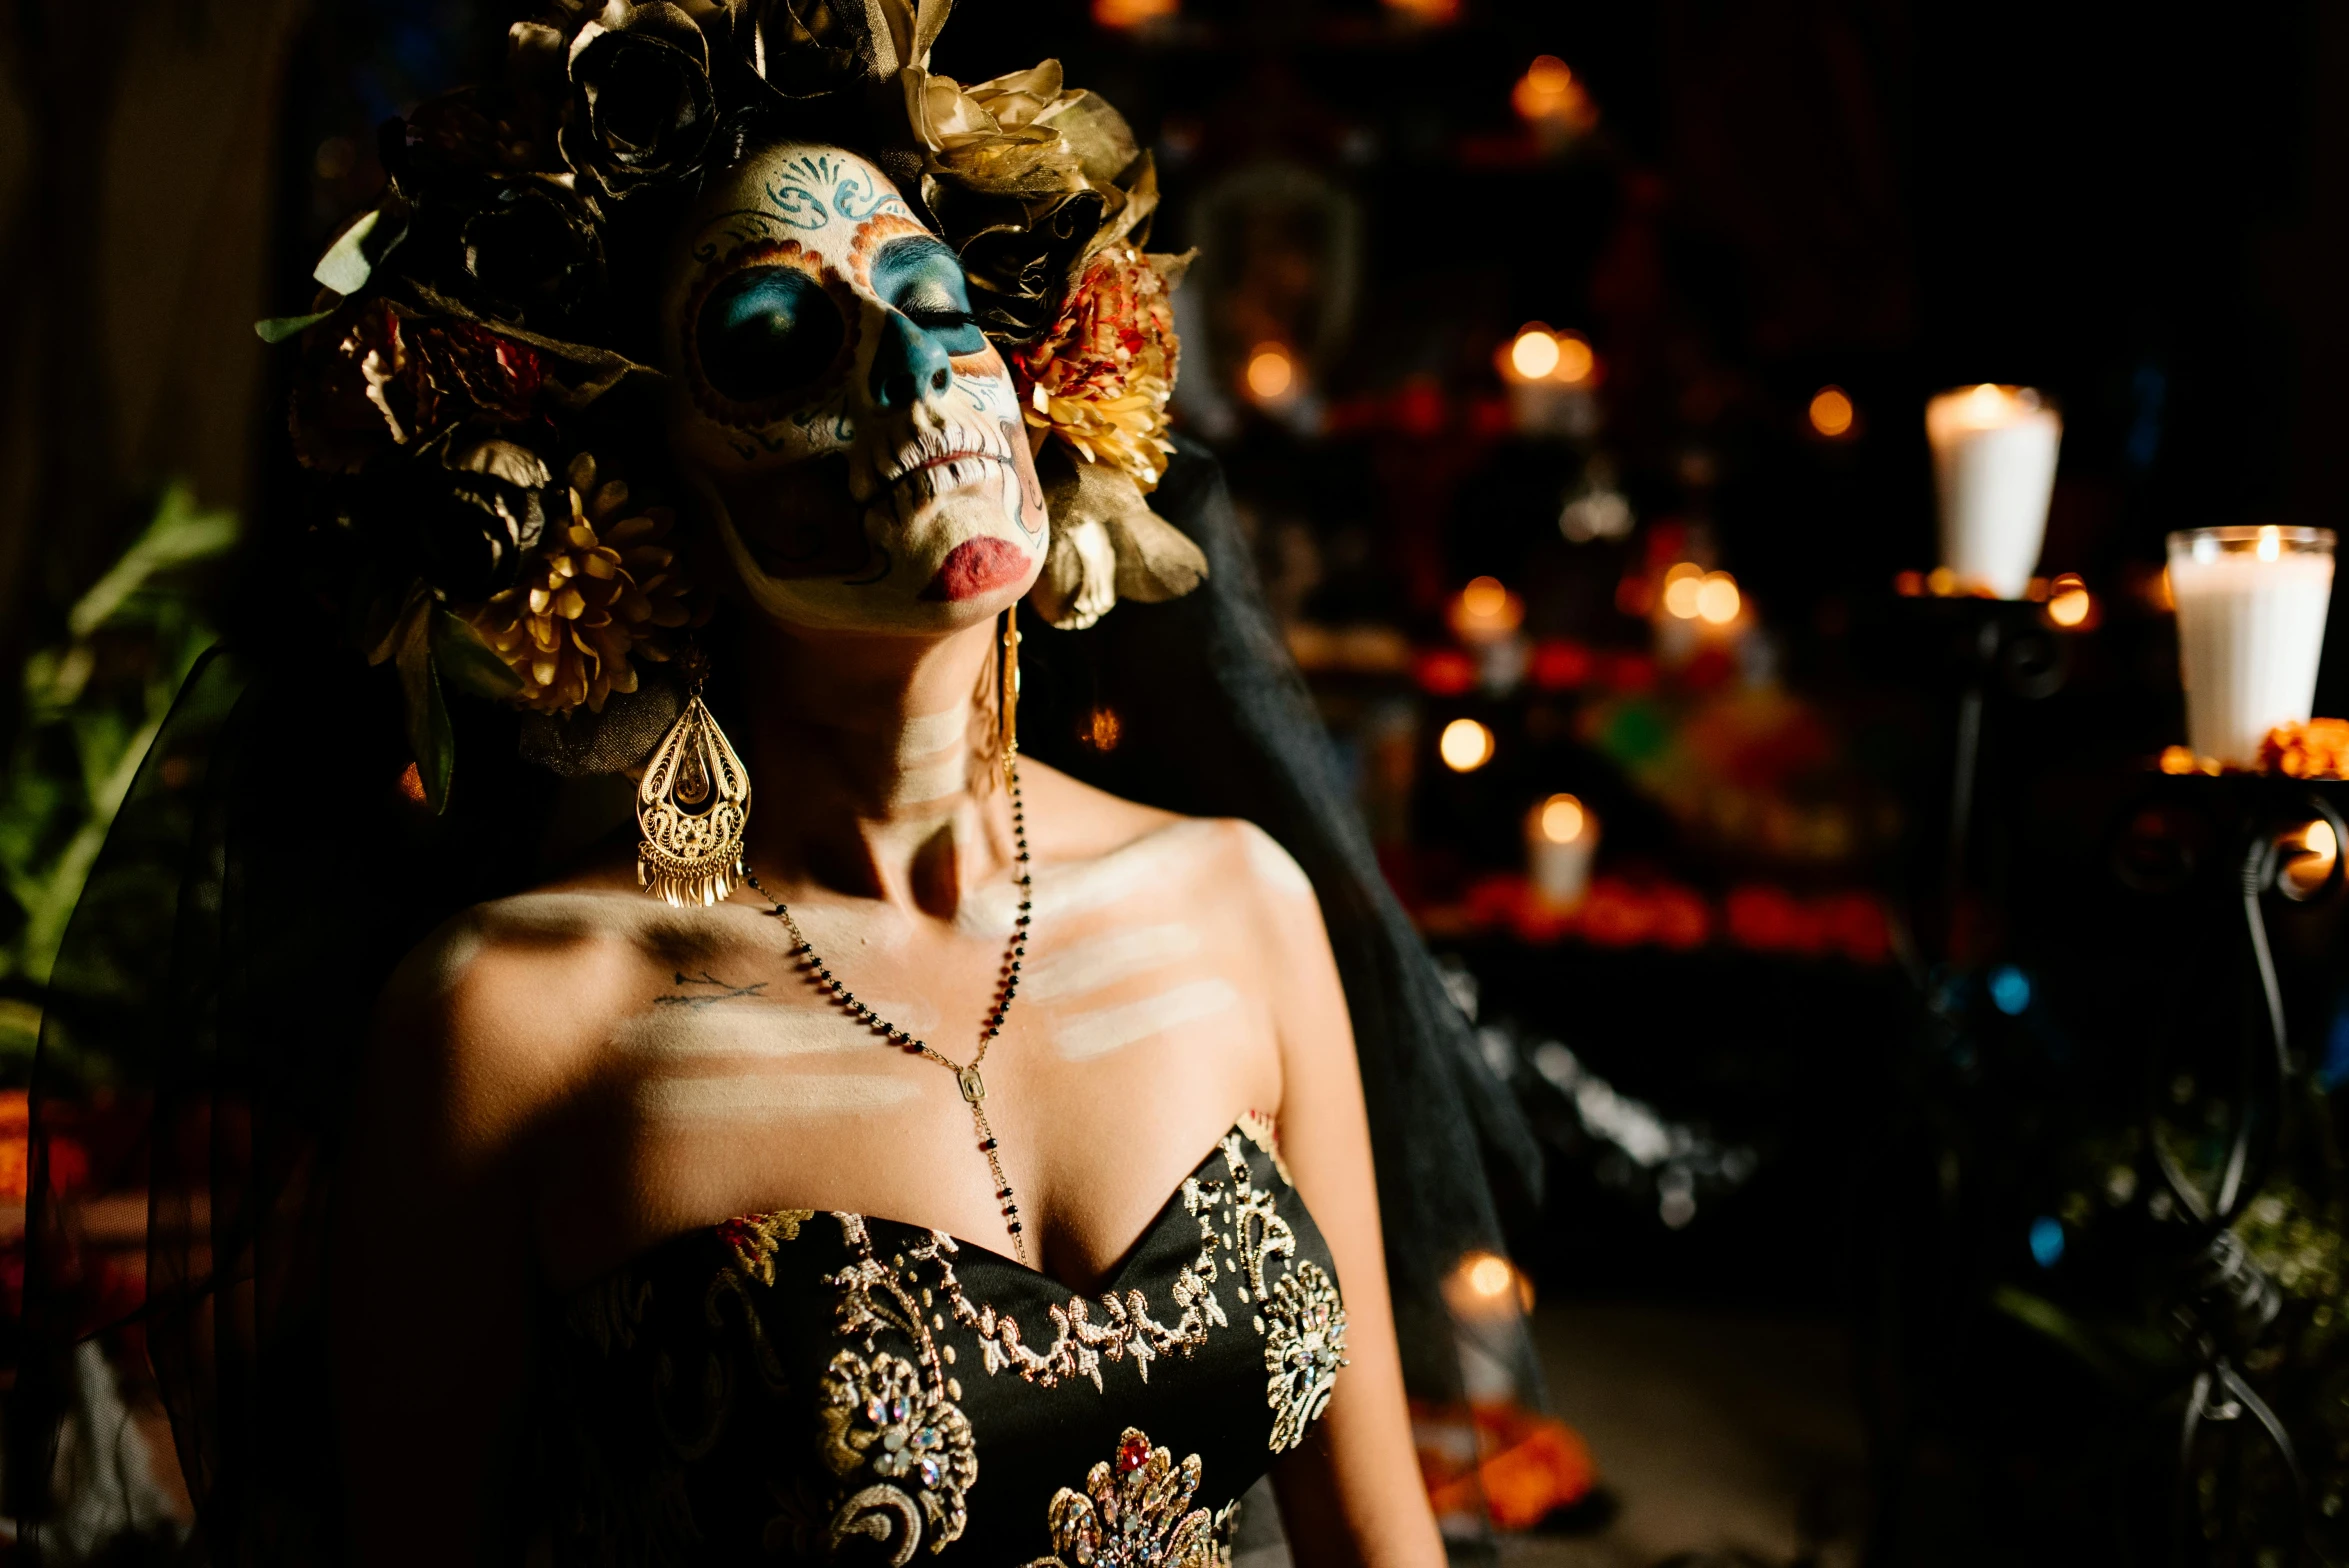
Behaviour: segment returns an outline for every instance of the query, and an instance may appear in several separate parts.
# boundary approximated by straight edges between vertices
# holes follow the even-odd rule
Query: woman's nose
[[[932,335],[901,314],[888,312],[870,369],[868,388],[873,404],[884,409],[907,409],[925,395],[942,394],[951,383],[952,373],[948,353]]]

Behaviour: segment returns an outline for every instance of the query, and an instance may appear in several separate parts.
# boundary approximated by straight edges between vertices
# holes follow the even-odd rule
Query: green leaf
[[[366,285],[374,269],[404,238],[407,226],[404,217],[394,217],[387,221],[385,211],[379,208],[363,215],[338,237],[314,269],[314,278],[323,286],[345,296],[356,294]]]
[[[470,624],[437,604],[431,614],[430,631],[431,652],[436,667],[461,690],[491,700],[504,699],[520,688],[521,680],[508,664],[480,638]]]
[[[445,811],[453,769],[454,737],[431,652],[428,615],[421,604],[408,619],[397,662],[405,703],[406,732],[425,792],[426,804],[436,815]]]
[[[261,340],[268,344],[275,345],[293,338],[335,314],[334,308],[303,315],[267,318],[254,322],[254,330]]]
[[[68,627],[75,639],[85,638],[105,623],[152,577],[165,570],[220,555],[234,547],[240,532],[237,515],[228,511],[199,512],[186,485],[175,483],[166,490],[146,531],[69,612]]]

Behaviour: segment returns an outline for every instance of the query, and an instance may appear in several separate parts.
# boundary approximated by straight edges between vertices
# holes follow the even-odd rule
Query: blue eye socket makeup
[[[917,236],[898,239],[885,246],[874,260],[870,273],[871,286],[876,294],[937,340],[950,355],[967,355],[982,352],[987,342],[973,315],[964,272],[954,252],[933,238]]]
[[[845,325],[836,305],[817,280],[792,267],[755,267],[733,274],[712,290],[696,321],[696,349],[703,375],[713,390],[737,402],[759,402],[813,383],[835,362],[845,339]]]

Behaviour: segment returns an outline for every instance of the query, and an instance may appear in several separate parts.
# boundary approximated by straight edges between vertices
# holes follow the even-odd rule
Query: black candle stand
[[[2287,997],[2269,932],[2268,901],[2313,905],[2335,898],[2343,885],[2349,784],[2250,774],[2157,776],[2140,795],[2115,836],[2114,867],[2126,886],[2151,895],[2198,888],[2235,904],[2238,947],[2228,967],[2247,957],[2254,995],[2233,1043],[2234,1081],[2222,1098],[2194,1094],[2181,1104],[2168,1089],[2177,1040],[2149,1054],[2140,1169],[2147,1182],[2154,1278],[2167,1281],[2158,1308],[2193,1369],[2177,1428],[2172,1550],[2179,1564],[2224,1559],[2258,1527],[2261,1503],[2243,1480],[2263,1463],[2288,1479],[2289,1520],[2266,1519],[2266,1534],[2290,1541],[2306,1561],[2332,1561],[2318,1537],[2316,1504],[2293,1432],[2247,1371],[2260,1358],[2270,1387],[2303,1371],[2272,1338],[2284,1303],[2278,1284],[2236,1230],[2282,1167],[2319,1165],[2329,1175],[2338,1165],[2307,1056],[2292,1049]],[[2214,1170],[2190,1171],[2171,1146],[2175,1111],[2231,1107],[2231,1129]],[[2231,877],[2208,876],[2195,864],[2200,846],[2215,848]]]

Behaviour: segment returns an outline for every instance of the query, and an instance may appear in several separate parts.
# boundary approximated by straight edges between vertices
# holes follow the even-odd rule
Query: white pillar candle
[[[1536,905],[1555,912],[1566,912],[1580,905],[1588,891],[1592,859],[1599,836],[1598,819],[1572,794],[1557,794],[1535,805],[1527,815],[1525,829],[1527,848],[1529,889]]]
[[[2306,722],[2311,716],[2334,567],[2333,531],[2312,528],[2234,527],[2179,531],[2168,538],[2169,577],[2177,615],[2189,745],[2197,755],[2238,767],[2255,766],[2265,734],[2278,724]]]
[[[1933,455],[1940,516],[1941,563],[1953,572],[1961,586],[2010,600],[2023,598],[2038,561],[2044,536],[2061,433],[2061,418],[2031,389],[1986,384],[1934,396],[1927,405],[1926,424]]]

